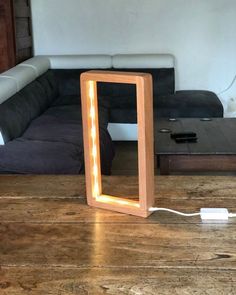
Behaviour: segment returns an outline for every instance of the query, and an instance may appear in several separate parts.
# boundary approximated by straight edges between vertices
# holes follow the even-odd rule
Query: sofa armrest
[[[155,106],[155,117],[178,118],[199,118],[210,117],[208,118],[215,117],[223,117],[223,106],[219,99],[215,93],[208,91],[189,90],[185,91],[178,91],[174,93],[176,94],[158,97],[157,103]]]
[[[183,90],[179,91],[176,91],[175,95],[176,95],[182,99],[190,102],[196,101],[199,105],[201,104],[205,106],[208,109],[209,117],[223,117],[224,113],[223,105],[218,97],[214,92],[205,90]]]

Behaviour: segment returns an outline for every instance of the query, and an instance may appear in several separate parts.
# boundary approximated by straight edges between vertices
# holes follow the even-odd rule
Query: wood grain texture
[[[156,122],[155,127],[155,154],[159,155],[160,167],[160,173],[163,175],[167,175],[172,172],[201,171],[236,171],[236,138],[235,134],[236,120],[235,118],[214,118],[210,121],[202,121],[196,118],[192,119],[184,118],[173,122],[166,119],[161,119]],[[161,133],[159,129],[167,128],[173,132],[186,132],[191,131],[196,133],[198,139],[197,143],[183,143],[179,144],[170,138],[170,133]]]
[[[161,175],[168,175],[174,172],[202,172],[206,171],[211,172],[209,171],[222,172],[236,172],[236,155],[179,155],[170,155],[166,156],[160,156],[160,171]]]
[[[235,237],[236,221],[234,218],[224,225],[216,223],[202,224],[198,217],[188,218],[165,213],[155,213],[147,219],[86,206],[84,176],[9,176],[0,176],[0,295],[77,294],[122,294],[126,295],[137,294],[235,294],[236,280],[236,258]],[[195,176],[156,176],[155,181],[155,195],[158,206],[168,207],[188,212],[196,211],[201,207],[228,207],[232,212],[236,212],[236,186],[235,177]],[[109,191],[116,193],[117,189],[134,198],[138,189],[138,178],[133,176],[113,177],[103,177],[103,186]]]
[[[146,223],[151,222],[163,222],[163,216],[170,222],[178,220],[190,222],[199,222],[199,218],[190,219],[164,213],[155,213],[146,220],[105,210],[96,209],[86,206],[85,189],[85,183],[84,176],[0,176],[0,220],[16,221],[39,222],[94,222],[98,216],[101,222],[108,222],[112,217],[112,222],[123,221]],[[235,195],[236,187],[235,177],[223,176],[218,177],[212,176],[159,176],[155,178],[155,205],[174,208],[185,211],[195,211],[202,207],[222,207],[227,206],[231,211],[236,211]],[[136,198],[138,191],[138,178],[134,176],[103,176],[103,187],[106,192],[117,195],[122,192],[130,198]]]
[[[0,265],[5,266],[15,265],[24,266],[40,266],[44,267],[51,265],[59,267],[64,266],[80,267],[81,266],[92,268],[93,267],[159,267],[172,268],[177,266],[202,269],[221,269],[236,270],[236,250],[235,248],[236,238],[233,234],[236,229],[235,223],[225,226],[214,224],[209,225],[185,224],[134,224],[123,223],[115,224],[98,222],[91,224],[62,224],[58,225],[50,224],[1,223],[0,228],[0,246],[1,250]]]
[[[65,295],[102,295],[106,294],[115,295],[131,295],[135,294],[148,295],[154,295],[158,294],[165,295],[189,295],[193,294],[198,295],[234,295],[236,286],[235,271],[198,270],[196,271],[184,268],[175,269],[135,268],[136,269],[112,268],[103,269],[99,268],[88,269],[86,268],[51,268],[49,267],[45,269],[36,267],[12,268],[7,268],[3,267],[0,271],[0,289],[1,295],[17,295],[21,294],[34,295],[56,294]]]
[[[155,138],[158,143],[155,147],[155,153],[163,155],[183,155],[187,154],[198,155],[236,155],[236,139],[235,132],[236,122],[236,118],[212,118],[212,121],[202,121],[198,118],[183,118],[173,122],[166,119],[160,119],[155,122]],[[168,128],[172,133],[179,132],[187,132],[191,131],[196,133],[198,138],[197,143],[188,143],[176,144],[174,140],[170,139],[170,133],[161,133],[159,129]]]

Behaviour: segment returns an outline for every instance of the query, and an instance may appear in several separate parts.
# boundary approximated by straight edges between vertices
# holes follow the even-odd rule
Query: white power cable
[[[185,213],[178,211],[166,208],[151,207],[149,210],[150,212],[161,211],[165,211],[177,214],[183,216],[184,216],[190,217],[200,215],[200,212],[194,213]]]
[[[193,213],[185,213],[167,208],[152,207],[148,209],[151,212],[161,211],[165,211],[183,216],[190,217],[196,216],[200,216],[202,220],[228,220],[228,218],[231,218],[236,217],[236,213],[229,213],[227,208],[201,208],[199,212]]]
[[[236,80],[236,75],[235,75],[232,81],[228,87],[222,91],[216,94],[218,95],[222,94],[226,92],[232,87]]]

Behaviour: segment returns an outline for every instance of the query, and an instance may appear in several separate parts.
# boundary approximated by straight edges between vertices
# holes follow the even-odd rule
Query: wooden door
[[[0,73],[31,57],[32,55],[32,45],[31,22],[30,4],[29,0],[0,0]]]
[[[32,41],[31,24],[31,20],[30,1],[28,0],[15,0],[13,1],[14,7],[15,25],[16,47],[16,63],[19,63],[31,57],[32,55]]]
[[[10,0],[0,0],[0,72],[2,72],[14,66],[16,61],[15,54],[15,38],[14,27],[13,8],[12,1]]]

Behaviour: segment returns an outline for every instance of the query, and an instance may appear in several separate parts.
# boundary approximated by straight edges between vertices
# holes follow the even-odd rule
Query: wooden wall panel
[[[30,2],[26,0],[14,0],[14,9],[15,21],[16,43],[16,62],[19,63],[31,57],[32,55],[32,40],[31,19],[30,6]]]
[[[0,72],[2,72],[6,70],[15,65],[16,60],[15,57],[15,39],[13,14],[13,10],[12,1],[8,0],[0,0]]]
[[[31,23],[30,2],[26,0],[0,0],[0,73],[27,59],[32,56],[32,42]]]

